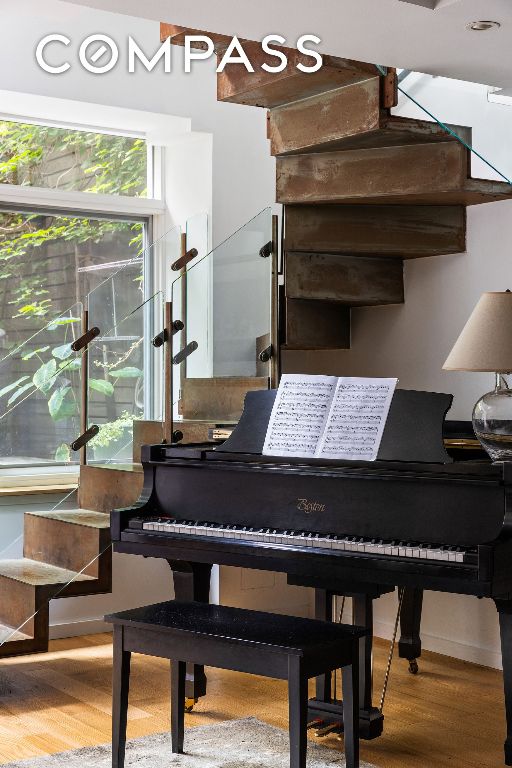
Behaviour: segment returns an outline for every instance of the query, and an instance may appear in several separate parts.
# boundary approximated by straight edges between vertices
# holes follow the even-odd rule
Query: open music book
[[[390,405],[397,382],[396,378],[365,378],[283,374],[271,415],[263,449],[265,455],[374,461],[377,456]]]

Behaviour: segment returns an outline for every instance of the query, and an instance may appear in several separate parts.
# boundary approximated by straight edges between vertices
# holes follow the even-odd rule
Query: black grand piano
[[[136,506],[111,512],[113,551],[167,559],[173,571],[177,598],[208,601],[211,566],[217,564],[286,572],[289,584],[314,587],[317,618],[332,619],[332,595],[352,596],[354,622],[372,628],[372,601],[397,587],[402,591],[400,656],[410,659],[412,672],[421,650],[419,630],[423,589],[490,598],[495,602],[500,619],[507,728],[505,763],[512,766],[512,464],[490,462],[480,450],[465,450],[471,425],[443,421],[452,396],[396,390],[377,461],[365,462],[279,458],[260,455],[275,391],[249,393],[242,419],[230,438],[223,445],[152,445],[143,447],[144,490]],[[383,714],[372,702],[371,636],[361,644],[361,736],[375,739],[383,730]],[[331,680],[325,677],[317,681],[316,697],[310,701],[310,718],[324,722],[342,721],[342,703],[332,698]],[[207,693],[203,668],[197,667],[188,672],[187,697],[196,698]]]

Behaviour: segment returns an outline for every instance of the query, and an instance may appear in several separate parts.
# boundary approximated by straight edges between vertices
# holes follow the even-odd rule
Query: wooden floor
[[[426,652],[420,663],[420,675],[409,675],[406,662],[395,659],[385,710],[385,733],[379,740],[362,743],[362,758],[382,768],[427,768],[447,766],[451,768],[489,768],[502,765],[502,745],[505,733],[500,672]],[[110,738],[110,702],[111,644],[109,634],[51,642],[51,653],[0,660],[0,763],[109,742]],[[194,712],[187,716],[186,726],[210,724],[228,719],[252,715],[277,726],[287,728],[286,686],[282,682],[217,670],[208,670],[208,696],[200,700]],[[129,737],[136,737],[169,729],[167,662],[137,655],[133,661]],[[382,641],[376,641],[376,689],[381,685],[387,647]],[[321,742],[337,750],[343,745],[334,737],[328,737]]]

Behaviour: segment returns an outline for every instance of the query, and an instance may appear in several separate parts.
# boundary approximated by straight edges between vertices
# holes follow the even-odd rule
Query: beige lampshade
[[[512,294],[509,290],[505,292],[487,292],[482,295],[457,340],[443,366],[444,370],[461,370],[487,372],[507,373],[512,372]]]

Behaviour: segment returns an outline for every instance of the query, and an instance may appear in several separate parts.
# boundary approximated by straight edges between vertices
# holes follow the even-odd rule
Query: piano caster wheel
[[[409,661],[409,672],[414,675],[418,674],[419,668],[418,663],[416,659],[414,659]]]
[[[185,701],[185,712],[188,713],[192,712],[193,709],[198,700],[197,698],[186,698]]]

